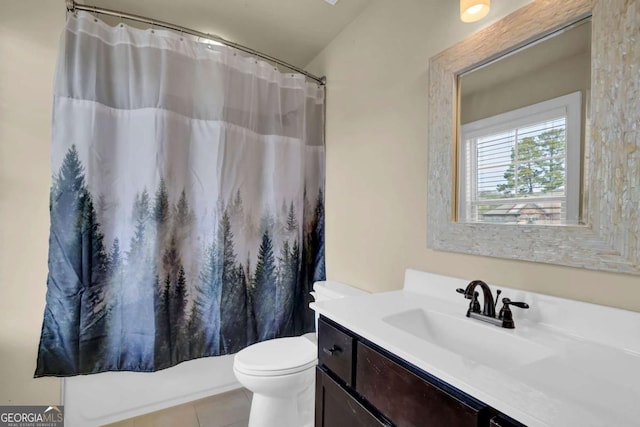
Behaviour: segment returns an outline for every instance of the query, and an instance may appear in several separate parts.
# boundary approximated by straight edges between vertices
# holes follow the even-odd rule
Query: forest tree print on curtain
[[[158,31],[149,41],[147,32],[127,27],[118,31],[81,14],[68,21],[56,75],[52,151],[51,223],[46,305],[35,376],[66,376],[107,371],[155,371],[190,359],[234,353],[257,341],[309,332],[315,327],[313,313],[308,307],[313,282],[324,279],[324,204],[323,89],[297,75],[283,74],[275,70],[267,74],[250,58],[242,58],[222,46],[213,50],[193,42],[175,50],[175,35]],[[129,87],[130,93],[84,83],[112,77],[114,61],[120,70],[118,87]],[[162,84],[155,80],[157,63],[166,63]],[[186,66],[193,79],[181,78]],[[142,62],[131,59],[135,55],[146,58]],[[168,91],[166,80],[177,86]],[[144,74],[144,85],[135,79]]]

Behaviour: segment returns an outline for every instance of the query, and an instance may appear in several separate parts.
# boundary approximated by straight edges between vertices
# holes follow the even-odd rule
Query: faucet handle
[[[473,312],[474,313],[479,313],[481,312],[480,305],[478,301],[479,292],[475,291],[474,291],[472,295],[469,295],[464,289],[460,288],[459,288],[455,291],[462,294],[463,294],[466,299],[470,299],[469,308],[467,312],[467,317],[469,317],[469,314]]]
[[[514,302],[509,300],[511,299],[507,298],[505,298],[504,297],[503,302],[505,305],[510,305],[524,309],[527,309],[531,307],[526,303],[524,302]]]
[[[473,296],[469,296],[465,295],[465,297],[471,300],[469,304],[469,307],[467,313],[467,317],[469,317],[471,312],[476,313],[481,313],[481,309],[480,304],[478,300],[479,293],[477,291],[473,291]]]
[[[463,294],[466,299],[477,299],[477,298],[479,295],[480,294],[476,291],[474,291],[473,295],[467,294],[466,290],[465,290],[461,288],[457,288],[456,291],[458,293]]]
[[[519,308],[528,309],[529,305],[524,302],[513,302],[508,298],[502,298],[503,306],[499,313],[498,319],[502,321],[502,327],[506,328],[511,329],[515,328],[515,324],[513,320],[513,316],[510,307],[512,305]]]

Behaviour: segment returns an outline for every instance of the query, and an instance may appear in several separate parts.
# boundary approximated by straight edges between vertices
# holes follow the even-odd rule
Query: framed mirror
[[[432,58],[429,73],[429,107],[427,245],[432,249],[556,264],[640,275],[640,89],[638,73],[640,51],[640,3],[621,0],[537,0]],[[586,75],[587,83],[573,89],[564,86],[558,94],[551,92],[559,77],[544,83],[522,83],[527,71],[546,66],[545,61],[563,61],[586,53],[588,59],[569,72],[575,82]],[[547,41],[556,44],[562,39],[577,39],[587,34],[587,42],[574,42],[554,50],[536,54]],[[512,87],[527,84],[531,97],[523,100]],[[489,87],[504,89],[511,85],[512,90],[498,98],[495,91],[482,94]],[[542,65],[527,64],[535,56],[542,56]],[[491,68],[500,63],[510,64],[505,69]],[[556,53],[564,53],[563,58],[552,59]],[[542,100],[542,91],[552,94]],[[579,152],[570,154],[572,147],[577,147]],[[574,70],[586,67],[581,74]]]

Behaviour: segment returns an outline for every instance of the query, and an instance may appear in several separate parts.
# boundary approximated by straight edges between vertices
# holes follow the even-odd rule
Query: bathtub
[[[153,373],[111,372],[67,378],[63,380],[63,403],[65,407],[65,427],[91,427],[104,425],[205,397],[235,389],[240,387],[233,373],[233,355],[226,356],[210,357],[184,362],[174,367]]]

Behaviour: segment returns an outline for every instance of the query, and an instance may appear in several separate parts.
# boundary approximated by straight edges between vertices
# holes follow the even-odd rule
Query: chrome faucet
[[[501,290],[496,290],[496,299],[494,301],[491,289],[486,283],[480,280],[474,280],[467,285],[466,289],[457,288],[457,292],[463,294],[466,299],[470,299],[469,307],[465,316],[488,322],[501,327],[512,329],[516,327],[513,318],[510,306],[514,306],[525,309],[529,308],[529,304],[522,302],[514,302],[507,298],[502,298],[503,306],[496,318],[496,307]],[[481,312],[478,300],[479,293],[475,290],[477,286],[481,287],[483,294],[483,308]]]

